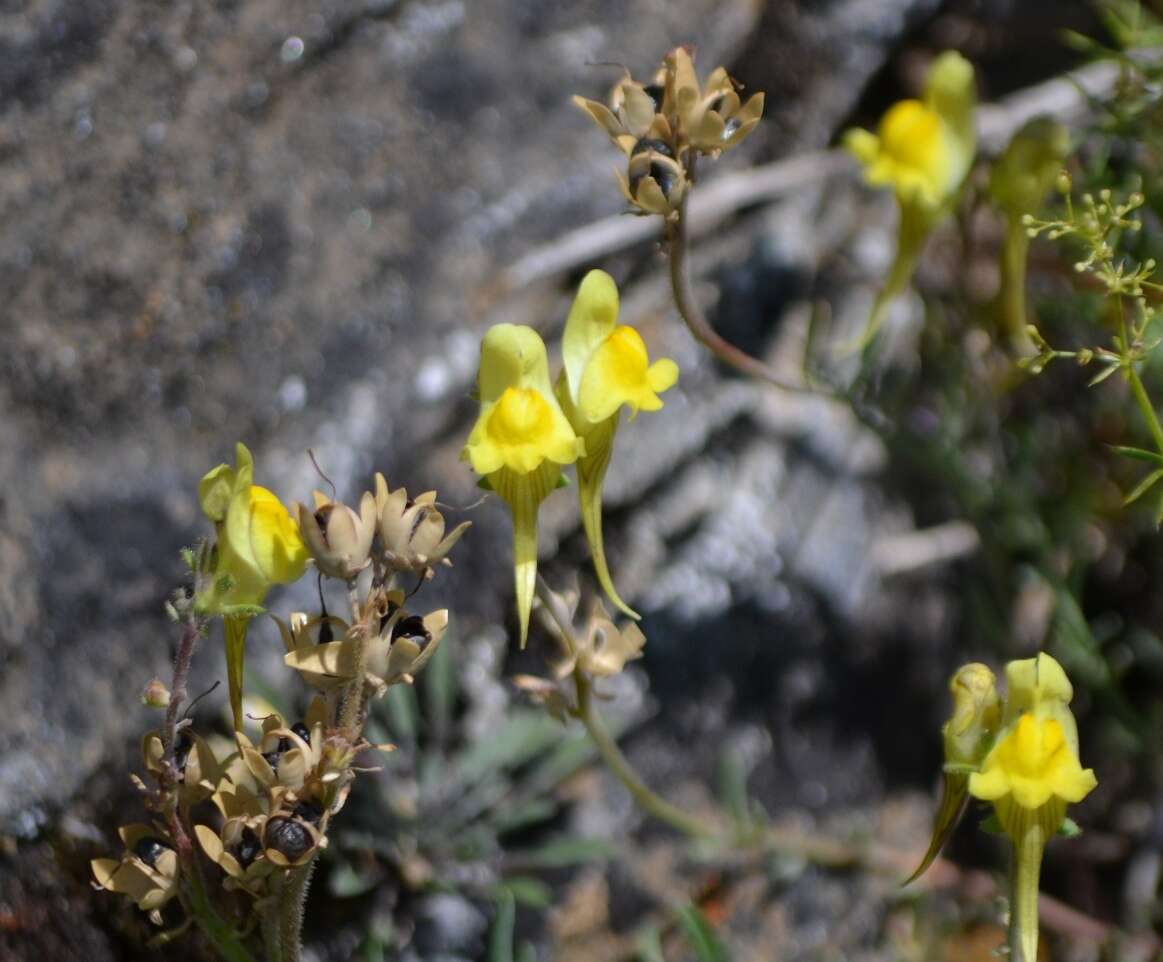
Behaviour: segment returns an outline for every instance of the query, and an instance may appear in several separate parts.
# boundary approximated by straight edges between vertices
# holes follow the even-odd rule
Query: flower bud
[[[169,704],[171,696],[169,690],[159,679],[155,678],[146,685],[141,696],[142,704],[154,708],[166,708]]]

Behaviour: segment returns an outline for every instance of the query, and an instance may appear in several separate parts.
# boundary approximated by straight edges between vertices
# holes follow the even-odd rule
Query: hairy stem
[[[290,871],[284,883],[279,899],[278,938],[281,950],[281,962],[299,962],[301,954],[301,933],[304,908],[310,881],[317,858],[313,857],[309,862]]]
[[[352,615],[351,634],[356,644],[355,677],[346,690],[344,694],[339,727],[354,741],[358,740],[358,735],[365,683],[366,645],[367,634],[370,629],[368,623],[370,612],[365,613],[360,603],[356,587],[354,581],[349,584],[349,599]]]
[[[162,730],[162,737],[165,761],[173,763],[179,709],[188,696],[187,681],[194,650],[202,625],[193,614],[188,614],[185,619],[175,658],[170,697]]]

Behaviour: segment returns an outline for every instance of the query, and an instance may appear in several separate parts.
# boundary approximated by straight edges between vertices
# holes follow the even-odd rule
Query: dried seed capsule
[[[138,840],[133,847],[132,854],[153,869],[159,857],[166,851],[170,851],[171,847],[157,837],[147,836]]]
[[[400,637],[405,637],[427,639],[428,633],[421,616],[413,615],[400,620],[393,628],[391,637],[393,641]]]
[[[249,867],[262,852],[262,844],[257,834],[251,828],[247,827],[243,829],[235,855],[239,863],[244,870]]]
[[[282,854],[290,862],[295,862],[304,856],[314,845],[312,834],[302,822],[293,818],[284,816],[276,816],[267,820],[265,832],[266,846]]]
[[[669,158],[674,159],[674,154],[670,147],[665,141],[655,138],[641,138],[634,145],[631,152],[631,156],[646,152],[653,152],[661,154]]]
[[[323,808],[314,801],[305,799],[299,802],[295,807],[293,811],[294,816],[304,821],[317,826],[321,819],[323,814]]]

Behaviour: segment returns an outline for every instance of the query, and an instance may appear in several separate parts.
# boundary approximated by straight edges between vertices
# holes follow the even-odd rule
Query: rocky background
[[[624,308],[656,352],[678,359],[683,378],[661,413],[626,428],[610,481],[608,539],[618,583],[647,616],[649,704],[629,748],[653,784],[695,794],[728,742],[746,756],[752,792],[770,812],[892,835],[908,850],[918,848],[937,759],[943,678],[965,658],[956,567],[899,561],[918,525],[909,494],[893,484],[887,447],[844,404],[777,392],[731,377],[696,347],[671,309],[652,239],[620,240],[589,262],[538,268],[561,236],[620,212],[612,149],[567,98],[603,95],[623,64],[643,74],[676,42],[694,42],[703,71],[722,61],[748,88],[768,91],[768,123],[706,179],[827,146],[853,118],[866,123],[916,82],[928,52],[956,45],[981,66],[982,98],[994,100],[1071,64],[1054,30],[1092,25],[1086,3],[942,0],[311,0],[0,0],[0,291],[5,345],[0,364],[0,957],[43,962],[150,958],[132,915],[85,885],[87,859],[114,848],[114,825],[138,817],[125,775],[149,718],[137,695],[150,676],[167,677],[174,636],[161,604],[182,576],[177,550],[203,534],[195,482],[242,438],[253,448],[262,481],[291,500],[319,485],[307,448],[346,496],[382,469],[390,480],[467,508],[480,494],[457,454],[471,417],[478,336],[500,319],[532,324],[553,338],[584,267],[604,266],[623,284]],[[789,194],[736,211],[695,245],[699,290],[719,329],[739,344],[792,367],[819,303],[857,319],[891,248],[889,208],[836,165]],[[799,875],[775,910],[755,906],[750,959],[894,959],[883,902],[893,885],[811,871]],[[448,603],[465,640],[511,625],[506,513],[488,501],[461,514],[475,523],[428,600]],[[412,958],[478,958],[488,910],[451,894],[423,903],[416,917],[441,937],[414,940]],[[562,903],[651,905],[634,863],[552,882]],[[572,500],[564,496],[544,509],[543,549],[557,577],[586,561]],[[638,830],[613,784],[598,776],[586,810],[613,837]],[[544,959],[564,957],[577,926],[525,922]],[[275,659],[275,634],[259,630],[251,646],[255,670]],[[208,643],[199,664],[202,688],[218,674],[218,647]],[[953,526],[951,557],[973,552],[975,534]],[[317,933],[315,958],[348,957]],[[612,957],[582,938],[579,958]],[[196,957],[190,940],[165,957]],[[311,595],[272,597],[275,610]]]

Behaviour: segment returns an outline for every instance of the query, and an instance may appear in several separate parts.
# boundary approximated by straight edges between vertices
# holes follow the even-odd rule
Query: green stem
[[[245,947],[232,927],[219,916],[211,904],[202,886],[201,880],[196,873],[189,876],[188,893],[193,916],[199,927],[209,940],[220,957],[227,962],[256,962],[255,958]]]
[[[768,365],[732,344],[716,332],[698,306],[692,291],[687,260],[688,243],[687,236],[687,200],[684,198],[673,220],[667,220],[666,233],[671,286],[675,306],[693,337],[711,351],[719,360],[744,374],[769,383],[784,390],[800,393],[813,393],[811,389],[786,383],[776,375]],[[689,176],[693,183],[694,174],[692,158]]]
[[[1163,428],[1139,376],[1132,363],[1128,363],[1126,368],[1134,396],[1151,432],[1152,437],[1159,452],[1163,455]]]
[[[577,715],[585,727],[599,754],[615,776],[626,788],[643,811],[689,836],[700,838],[712,837],[715,833],[712,828],[668,802],[649,788],[641,779],[608,732],[592,705],[592,683],[579,669],[575,669],[574,677],[578,700]]]

